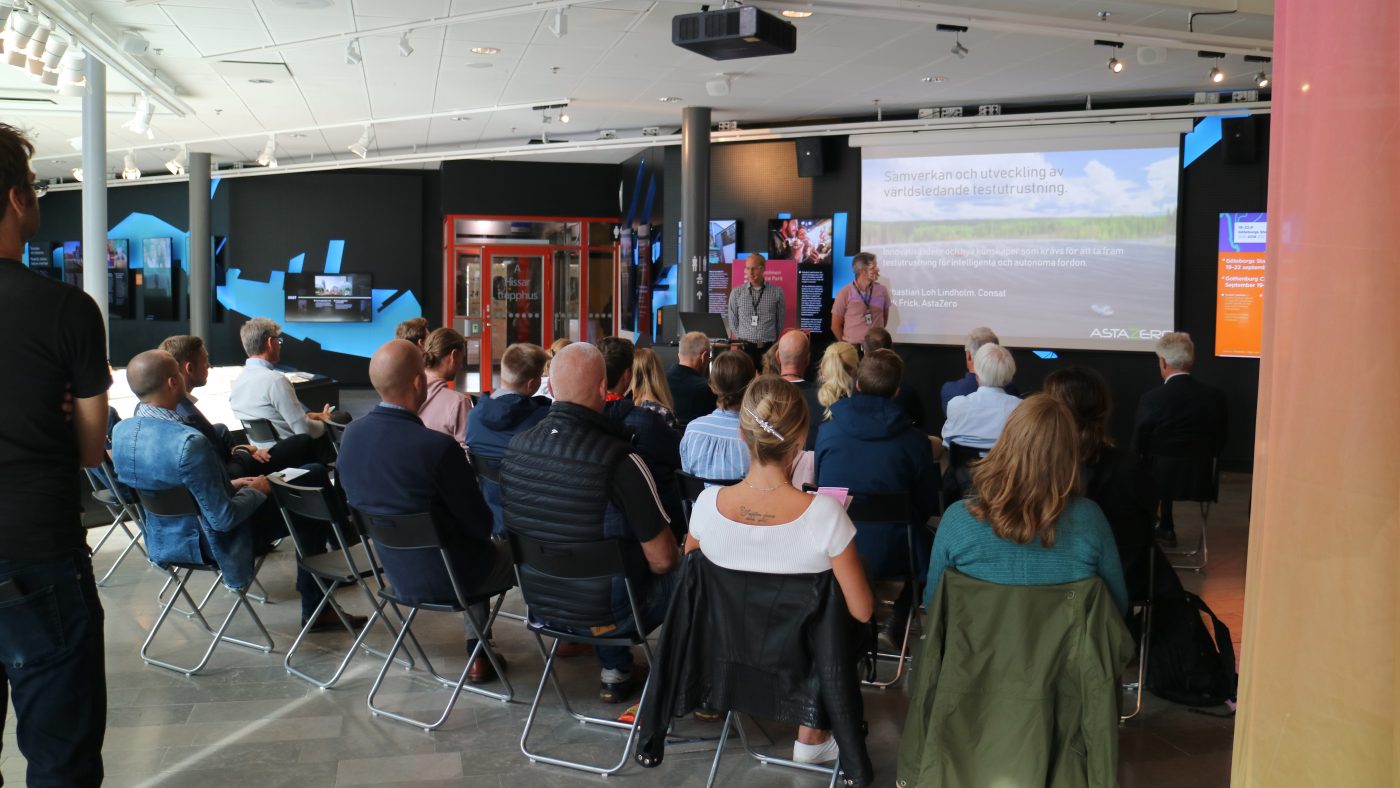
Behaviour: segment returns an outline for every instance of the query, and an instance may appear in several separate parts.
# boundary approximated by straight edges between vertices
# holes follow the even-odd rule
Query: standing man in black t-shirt
[[[0,334],[8,338],[0,347],[0,365],[8,380],[0,389],[0,541],[0,722],[3,726],[7,698],[15,707],[17,743],[28,764],[27,781],[30,786],[98,786],[103,778],[101,754],[106,718],[103,613],[96,591],[90,555],[81,521],[79,468],[98,466],[103,458],[108,411],[107,390],[111,382],[103,321],[96,303],[82,291],[28,271],[21,262],[24,245],[39,229],[38,191],[28,162],[34,148],[19,130],[0,123]],[[63,404],[68,394],[74,399],[71,417]]]

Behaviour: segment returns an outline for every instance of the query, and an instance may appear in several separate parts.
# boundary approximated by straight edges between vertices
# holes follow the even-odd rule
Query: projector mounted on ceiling
[[[794,53],[797,43],[797,31],[794,25],[752,6],[744,6],[674,16],[672,22],[672,43],[715,60],[724,60]]]

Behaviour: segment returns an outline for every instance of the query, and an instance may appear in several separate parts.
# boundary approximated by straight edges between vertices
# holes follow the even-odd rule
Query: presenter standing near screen
[[[778,339],[786,313],[784,295],[781,287],[768,285],[763,277],[767,262],[761,254],[753,253],[745,259],[745,283],[732,291],[729,298],[728,311],[730,330],[736,339],[754,343],[752,351],[761,356],[768,346]]]
[[[871,327],[887,327],[890,299],[890,290],[878,282],[879,270],[875,254],[861,251],[853,257],[852,264],[855,280],[837,292],[832,306],[831,321],[832,331],[837,339],[860,347]]]

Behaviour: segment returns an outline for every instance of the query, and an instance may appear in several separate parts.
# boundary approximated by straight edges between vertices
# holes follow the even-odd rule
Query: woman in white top
[[[779,574],[817,573],[832,569],[845,598],[849,612],[857,621],[868,622],[873,612],[873,597],[853,543],[855,528],[839,502],[827,496],[806,494],[792,485],[792,470],[804,447],[809,420],[805,399],[797,386],[777,376],[765,375],[750,384],[741,403],[739,431],[749,451],[749,471],[737,486],[707,488],[694,504],[685,551],[700,549],[716,565],[735,570]],[[800,727],[792,760],[809,763],[835,760],[839,751],[829,732]]]

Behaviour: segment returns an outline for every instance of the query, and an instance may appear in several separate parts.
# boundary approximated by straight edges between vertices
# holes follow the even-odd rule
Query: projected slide
[[[1216,322],[1216,356],[1259,357],[1262,352],[1262,328],[1266,259],[1266,240],[1267,218],[1266,213],[1221,213],[1220,218]]]
[[[1146,350],[1173,325],[1178,157],[1175,146],[963,155],[888,156],[865,150],[862,178],[862,249],[875,253],[894,300],[890,326],[900,341],[961,345],[969,328],[990,325],[1007,345],[1091,349]]]

